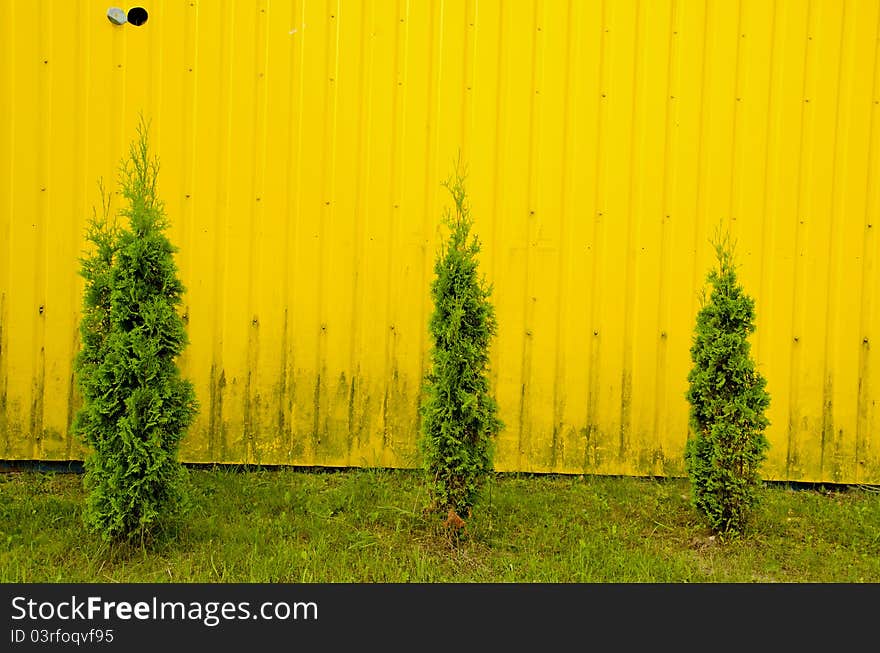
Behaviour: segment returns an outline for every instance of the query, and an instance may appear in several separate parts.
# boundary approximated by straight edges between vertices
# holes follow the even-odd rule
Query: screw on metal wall
[[[107,10],[107,17],[113,24],[117,25],[121,25],[127,22],[126,12],[122,9],[117,7],[112,7]]]

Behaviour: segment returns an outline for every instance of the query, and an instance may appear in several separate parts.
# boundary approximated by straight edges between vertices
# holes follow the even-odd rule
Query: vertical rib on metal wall
[[[492,379],[506,427],[498,439],[497,466],[502,470],[680,475],[687,429],[686,378],[699,290],[714,259],[709,239],[718,225],[729,226],[737,240],[741,280],[757,301],[758,329],[752,344],[772,396],[768,479],[880,483],[875,340],[878,335],[877,227],[879,206],[880,2],[868,1],[531,0],[523,1],[375,0],[145,1],[147,24],[115,26],[106,18],[107,2],[0,2],[0,458],[64,460],[84,455],[67,430],[79,402],[72,375],[82,284],[77,274],[87,217],[99,202],[98,178],[110,189],[140,112],[152,121],[153,143],[161,159],[160,185],[187,290],[185,311],[191,342],[181,362],[197,389],[202,411],[181,449],[185,460],[316,465],[417,465],[418,395],[427,364],[428,291],[446,196],[441,186],[459,151],[469,170],[468,184],[486,278],[493,284],[499,331],[492,357]]]

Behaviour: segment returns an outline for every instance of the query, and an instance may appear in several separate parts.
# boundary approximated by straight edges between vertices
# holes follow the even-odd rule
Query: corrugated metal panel
[[[154,144],[162,160],[161,183],[184,281],[191,344],[182,362],[203,406],[181,452],[187,461],[250,461],[312,465],[415,465],[419,386],[427,364],[428,289],[445,195],[441,186],[459,149],[469,166],[469,189],[500,326],[491,366],[505,428],[498,441],[497,464],[503,470],[680,475],[687,429],[686,378],[698,291],[713,260],[708,238],[721,221],[738,238],[742,281],[758,302],[755,351],[771,392],[769,479],[880,483],[875,340],[878,335],[877,239],[880,70],[877,45],[880,3],[872,1],[575,1],[145,1],[150,17],[143,27],[110,25],[106,2],[0,2],[0,7],[0,407],[0,457],[66,459],[83,456],[66,431],[77,404],[72,374],[82,282],[76,275],[85,220],[98,200],[97,178],[111,182],[141,110],[153,123]]]

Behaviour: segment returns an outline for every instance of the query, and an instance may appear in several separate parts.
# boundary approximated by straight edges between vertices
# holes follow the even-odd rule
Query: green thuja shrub
[[[434,309],[429,322],[431,341],[431,367],[425,383],[426,398],[421,408],[422,432],[419,443],[433,508],[448,516],[452,524],[461,525],[461,517],[469,514],[482,486],[493,471],[493,439],[503,426],[497,415],[497,405],[490,393],[488,369],[491,340],[496,331],[494,308],[490,301],[492,289],[479,277],[477,256],[481,248],[477,237],[471,235],[472,224],[461,166],[457,164],[453,176],[443,184],[453,198],[454,211],[445,210],[444,223],[450,232],[436,259],[431,291]]]
[[[75,360],[75,369],[84,404],[75,419],[74,430],[89,448],[84,482],[88,495],[83,517],[88,527],[108,540],[146,539],[169,526],[186,503],[185,470],[177,460],[178,444],[196,414],[197,406],[192,384],[181,376],[175,360],[188,342],[182,319],[177,310],[184,292],[172,254],[177,250],[163,233],[167,225],[163,204],[157,194],[158,160],[149,153],[148,129],[142,118],[137,130],[137,136],[120,168],[119,185],[126,205],[119,215],[127,219],[128,226],[118,226],[110,216],[109,201],[103,193],[103,216],[93,215],[87,234],[93,251],[81,260],[81,273],[85,280],[81,334],[82,347]]]
[[[725,234],[714,241],[718,266],[707,275],[713,290],[707,301],[704,289],[690,353],[693,365],[688,377],[689,385],[686,395],[690,405],[691,436],[686,445],[685,461],[692,488],[692,504],[715,532],[735,534],[743,532],[751,510],[757,502],[760,484],[759,469],[769,447],[764,431],[769,422],[764,413],[770,401],[765,382],[750,355],[749,335],[755,331],[755,303],[744,291],[737,279],[733,245]]]

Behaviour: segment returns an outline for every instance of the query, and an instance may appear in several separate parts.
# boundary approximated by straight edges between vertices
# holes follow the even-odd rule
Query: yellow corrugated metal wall
[[[72,375],[82,283],[77,274],[85,221],[99,200],[97,179],[111,185],[141,110],[152,123],[153,144],[161,159],[160,184],[185,285],[190,344],[181,365],[196,385],[202,412],[181,447],[184,460],[315,465],[415,465],[419,385],[427,364],[428,291],[446,192],[440,187],[460,149],[469,169],[468,182],[485,275],[493,284],[499,331],[492,357],[492,378],[506,427],[498,439],[497,468],[504,470],[680,475],[687,428],[686,379],[698,291],[714,258],[708,239],[717,223],[728,224],[737,239],[742,282],[757,301],[758,329],[752,344],[772,396],[768,479],[880,483],[879,385],[875,341],[880,335],[877,261],[880,70],[878,0],[492,0],[144,0],[147,24],[114,26],[107,18],[108,1],[0,1],[0,459],[81,459],[84,450],[67,433],[78,400]]]

